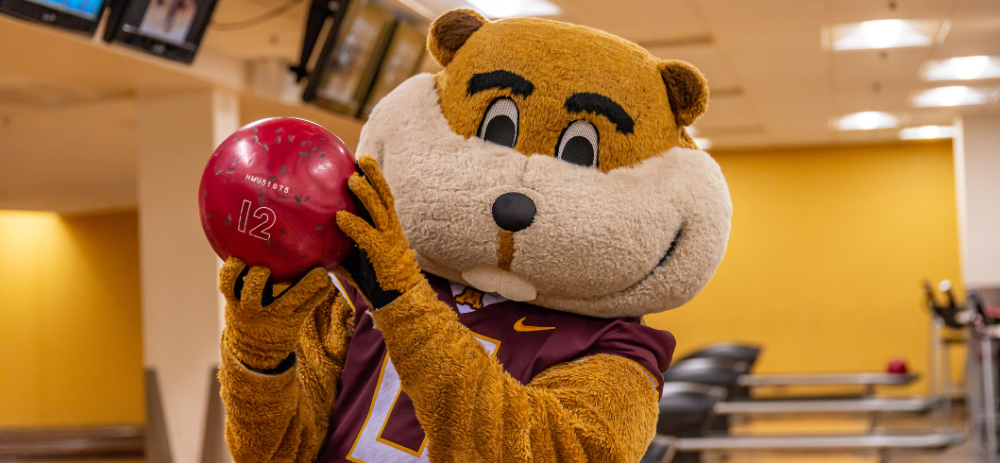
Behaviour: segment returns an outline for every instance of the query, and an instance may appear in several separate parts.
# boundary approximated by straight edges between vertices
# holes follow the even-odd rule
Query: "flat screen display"
[[[336,35],[332,34],[328,37],[303,95],[304,100],[338,113],[353,116],[357,115],[371,86],[395,24],[395,19],[389,12],[371,3],[357,5],[345,19],[345,25]]]
[[[0,12],[23,19],[89,35],[93,34],[97,27],[105,6],[105,0],[0,0]]]
[[[99,0],[64,0],[60,1],[38,0],[29,0],[34,3],[54,9],[72,14],[87,19],[96,20],[101,9],[103,1]]]
[[[404,81],[417,72],[426,46],[426,37],[416,28],[408,24],[400,22],[396,26],[391,37],[388,47],[381,61],[375,80],[359,115],[363,119],[367,119],[375,105],[390,92]]]
[[[107,37],[110,41],[120,42],[165,58],[187,63],[192,62],[208,25],[217,0],[128,0],[110,22],[109,28],[113,27]]]

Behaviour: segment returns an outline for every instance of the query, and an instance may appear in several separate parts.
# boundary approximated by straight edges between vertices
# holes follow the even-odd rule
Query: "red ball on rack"
[[[306,120],[294,118],[269,118],[252,123],[235,132],[214,151],[203,173],[198,194],[200,215],[203,228],[215,252],[223,259],[234,256],[253,266],[265,266],[271,269],[273,282],[291,281],[318,266],[331,269],[340,264],[354,244],[336,225],[335,214],[341,210],[357,213],[346,181],[355,171],[355,157],[340,139],[319,125]]]
[[[900,358],[894,358],[889,361],[887,368],[887,372],[893,374],[906,374],[908,371],[908,367],[906,359]]]

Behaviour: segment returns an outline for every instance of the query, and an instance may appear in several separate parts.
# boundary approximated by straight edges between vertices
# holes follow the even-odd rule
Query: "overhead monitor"
[[[420,29],[403,22],[397,22],[385,53],[382,58],[372,87],[358,116],[363,119],[367,119],[375,105],[390,92],[407,79],[416,73],[419,68],[424,55],[425,45],[427,40]]]
[[[370,89],[395,25],[395,19],[392,14],[372,3],[360,3],[354,2],[343,22],[345,27],[337,27],[337,34],[329,34],[303,95],[303,100],[335,112],[351,116],[357,116]]]
[[[67,30],[92,36],[96,30],[105,6],[105,0],[0,0],[0,12],[29,21],[50,25]]]
[[[120,7],[115,5],[109,18],[105,40],[121,43],[167,59],[185,63],[192,63],[208,25],[217,0],[125,0]]]

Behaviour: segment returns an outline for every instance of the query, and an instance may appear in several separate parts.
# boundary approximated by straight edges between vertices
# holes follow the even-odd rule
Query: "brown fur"
[[[428,454],[431,461],[566,463],[571,462],[637,462],[656,431],[657,394],[648,374],[632,360],[610,355],[598,355],[550,368],[525,385],[510,377],[434,292],[421,274],[411,275],[397,250],[408,248],[392,208],[393,199],[373,158],[362,156],[359,163],[368,180],[352,177],[351,187],[369,209],[377,228],[370,227],[354,215],[338,216],[338,221],[366,252],[376,270],[390,272],[377,278],[400,289],[416,279],[399,298],[372,315],[384,337],[387,349],[429,441]],[[276,311],[260,310],[259,297],[269,272],[256,266],[246,278],[241,302],[229,297],[226,313],[229,322],[223,336],[222,395],[227,411],[227,441],[236,462],[309,462],[315,459],[325,436],[353,326],[353,314],[343,298],[329,293],[330,278],[318,268],[268,307],[282,308]],[[296,368],[277,375],[265,375],[246,369],[241,352],[256,352],[269,345],[292,346],[300,359]],[[262,320],[273,326],[284,326],[290,308],[293,314],[306,313],[297,337],[266,341],[245,336]],[[244,264],[231,258],[220,275],[220,289],[228,295]],[[247,317],[248,308],[262,314],[258,317]],[[287,330],[278,330],[274,336],[289,336]],[[234,347],[261,344],[255,350]]]
[[[467,39],[483,25],[487,22],[477,11],[465,9],[457,9],[445,13],[435,20],[431,26],[431,33],[428,38],[428,49],[441,66],[448,66],[455,54],[465,43]]]
[[[619,356],[598,355],[550,368],[525,385],[510,377],[499,364],[458,320],[456,314],[439,300],[427,282],[423,282],[374,315],[405,390],[413,401],[420,422],[428,437],[428,452],[431,461],[568,463],[573,462],[634,462],[639,460],[654,434],[657,414],[657,394],[649,377],[638,364]]]
[[[509,271],[515,254],[514,237],[513,232],[506,230],[500,230],[498,233],[498,249],[497,253],[498,261],[498,268]]]
[[[435,295],[424,281],[375,315],[406,392],[413,399],[419,420],[429,439],[430,461],[569,463],[574,462],[637,462],[653,436],[658,409],[656,395],[648,374],[632,361],[617,356],[599,355],[547,369],[526,386],[511,378]],[[227,442],[236,462],[313,462],[327,434],[328,419],[337,397],[337,386],[353,327],[353,313],[341,296],[331,296],[306,319],[299,336],[297,367],[282,374],[271,376],[251,372],[235,357],[224,336],[222,344],[223,362],[220,377],[226,411]]]
[[[410,247],[396,215],[393,197],[374,159],[366,154],[358,157],[358,163],[368,180],[355,173],[349,179],[349,186],[361,201],[371,216],[377,228],[372,227],[362,219],[345,211],[338,212],[336,216],[338,226],[370,256],[378,282],[382,289],[403,292],[411,288],[423,279],[416,261],[416,253]]]
[[[261,297],[271,271],[262,267],[254,267],[245,278],[240,300],[236,299],[233,290],[236,279],[246,265],[238,259],[229,258],[220,272],[219,288],[227,300],[226,320],[230,346],[239,358],[252,367],[261,370],[273,369],[295,349],[301,324],[311,311],[327,298],[333,287],[329,278],[322,269],[313,269],[296,285],[266,307],[261,306]]]
[[[654,386],[638,365],[621,357],[599,355],[579,363],[564,365],[546,371],[526,386],[510,377],[496,360],[487,352],[447,305],[440,301],[425,279],[417,273],[418,284],[406,288],[399,298],[372,314],[375,324],[383,334],[389,354],[399,374],[402,387],[412,399],[419,420],[429,440],[428,456],[433,461],[535,462],[576,461],[628,462],[638,460],[652,436],[658,409]],[[373,217],[374,228],[345,212],[338,213],[338,223],[352,225],[343,229],[366,252],[374,268],[394,271],[400,264],[398,248],[409,248],[394,212],[394,199],[377,164],[371,156],[361,156],[358,162],[368,181],[352,176],[351,189],[360,197]],[[397,288],[415,276],[395,273],[385,281]],[[377,275],[381,286],[383,275]]]
[[[686,62],[675,60],[669,60],[660,62],[659,70],[666,85],[672,109],[675,114],[678,125],[689,126],[702,114],[707,110],[708,90],[706,80],[701,72]]]
[[[363,155],[358,161],[366,177],[353,176],[349,184],[373,217],[375,227],[348,213],[338,213],[338,224],[367,253],[382,289],[399,291],[403,295],[372,314],[407,395],[412,399],[418,419],[428,438],[428,454],[431,461],[568,463],[573,462],[638,462],[653,436],[658,411],[655,384],[639,364],[620,356],[597,355],[548,368],[525,385],[509,376],[424,280],[396,213],[395,200],[373,157]],[[427,46],[446,69],[435,77],[440,107],[447,122],[439,117],[441,131],[451,131],[468,139],[475,136],[487,105],[499,96],[513,98],[520,111],[519,137],[514,149],[524,155],[554,155],[558,136],[569,123],[583,118],[599,129],[601,171],[635,166],[674,147],[695,147],[684,128],[704,111],[708,93],[703,76],[684,62],[657,60],[633,43],[587,28],[540,20],[512,19],[490,23],[468,10],[447,13],[435,22]],[[227,297],[227,327],[222,341],[223,363],[220,375],[227,412],[227,438],[236,462],[308,462],[314,460],[323,442],[353,327],[353,313],[342,297],[331,295],[329,277],[319,268],[275,302],[280,311],[258,307],[266,270],[254,269],[248,276],[241,302],[228,293],[243,264],[226,264],[219,285]],[[624,134],[603,116],[565,110],[566,97],[579,92],[597,92],[617,102],[634,119],[634,131]],[[467,83],[474,74],[498,70],[514,72],[534,82],[534,90],[529,96],[512,96],[509,89],[492,89],[468,96]],[[532,236],[489,232],[499,240],[494,255],[517,264],[514,243]],[[298,355],[298,364],[282,374],[267,376],[244,367],[272,368],[293,349]],[[679,170],[699,159],[682,152],[669,159]],[[684,190],[685,196],[729,202],[696,190]],[[435,108],[430,79],[426,78],[427,107]],[[703,249],[700,245],[688,250],[681,245],[678,256]],[[704,229],[689,226],[695,238]],[[426,177],[441,183],[445,175]],[[372,120],[382,120],[377,107]],[[399,165],[412,172],[412,162]]]
[[[559,135],[573,120],[586,119],[599,130],[599,167],[603,171],[634,165],[653,156],[659,155],[673,147],[697,148],[682,127],[691,124],[705,110],[708,88],[703,76],[693,67],[683,62],[658,60],[636,44],[591,28],[530,18],[517,18],[485,23],[469,36],[457,52],[446,55],[448,66],[436,75],[441,108],[453,131],[468,138],[476,135],[486,108],[497,97],[511,97],[518,106],[520,113],[519,136],[514,149],[526,155],[539,154],[554,156]],[[619,104],[635,121],[634,133],[622,134],[605,117],[586,112],[569,113],[564,106],[567,97],[577,92],[595,92],[610,98]],[[474,74],[504,69],[522,76],[534,83],[534,91],[530,96],[512,95],[509,89],[491,89],[468,96],[467,83]],[[430,44],[436,43],[435,32],[446,38],[450,32],[432,29]],[[678,110],[676,118],[671,105]],[[608,73],[617,77],[608,80]]]
[[[326,293],[321,300],[282,297],[269,307],[290,307],[305,316],[295,318],[299,325],[291,333],[276,329],[272,342],[265,342],[245,335],[256,330],[248,330],[246,325],[256,323],[252,318],[238,316],[243,311],[238,300],[228,298],[226,310],[227,324],[221,343],[222,361],[219,376],[222,387],[222,398],[226,408],[226,439],[235,462],[285,462],[308,463],[314,460],[326,434],[329,417],[337,397],[337,388],[353,328],[353,311],[343,298],[330,291],[331,281],[323,269],[316,269],[319,278],[302,280],[285,295]],[[281,374],[268,376],[246,368],[248,352],[263,351],[263,346],[281,346],[269,356],[281,360],[294,350],[297,354],[297,366]],[[221,272],[219,285],[224,295],[232,294],[233,285],[243,266],[237,259],[230,259]],[[242,300],[254,300],[253,294],[260,294],[257,284],[267,280],[267,270],[256,266],[246,278],[250,284],[245,285]],[[268,313],[269,325],[280,326],[286,325],[287,313],[276,310]],[[245,349],[246,345],[257,345],[256,349]]]

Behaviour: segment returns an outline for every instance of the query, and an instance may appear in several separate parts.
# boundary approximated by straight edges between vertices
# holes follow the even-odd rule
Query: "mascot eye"
[[[498,98],[491,103],[484,116],[480,126],[478,136],[486,141],[510,148],[513,148],[516,143],[518,134],[518,125],[519,113],[516,105],[510,98]]]
[[[584,120],[578,120],[571,123],[563,132],[559,139],[556,157],[565,161],[587,167],[597,166],[599,133],[596,128],[590,123]]]

